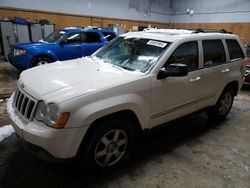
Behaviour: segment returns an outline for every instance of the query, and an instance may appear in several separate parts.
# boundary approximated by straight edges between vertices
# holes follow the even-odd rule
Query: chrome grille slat
[[[21,106],[20,112],[22,113],[20,114],[24,114],[25,109],[28,101],[27,102],[28,98],[25,96],[24,96]]]
[[[27,114],[31,117],[33,117],[35,112],[34,103],[31,104],[32,108],[29,109],[33,109],[30,111],[30,114]]]
[[[18,93],[19,95],[19,90],[16,90],[13,103],[15,104],[17,99]]]
[[[25,117],[28,117],[28,111],[30,107],[31,103],[31,100],[29,100],[26,107],[24,114]]]
[[[29,95],[24,91],[23,91],[19,88],[18,87],[15,93],[14,101],[13,102],[13,106],[18,115],[23,119],[27,121],[31,121],[34,115],[37,102],[37,100],[33,98],[33,97]]]
[[[24,94],[20,93],[18,101],[17,106],[18,111],[20,111],[21,104],[23,96],[23,95]]]
[[[20,92],[21,91],[17,90],[17,95],[16,100],[14,104],[16,105],[14,106],[17,106],[20,94]]]

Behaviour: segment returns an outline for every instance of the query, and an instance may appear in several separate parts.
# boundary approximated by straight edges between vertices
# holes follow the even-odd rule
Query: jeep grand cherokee
[[[31,69],[23,72],[19,79],[17,89],[8,102],[8,112],[15,130],[20,139],[31,151],[39,156],[48,159],[65,159],[77,157],[87,166],[96,167],[110,167],[118,164],[129,156],[139,132],[146,129],[150,129],[161,124],[205,108],[209,109],[208,114],[214,118],[224,118],[229,112],[232,106],[234,98],[243,84],[245,69],[245,56],[242,44],[238,36],[232,34],[211,32],[207,33],[188,30],[166,30],[158,29],[124,34],[117,38],[90,57],[67,61],[63,63],[59,62]]]

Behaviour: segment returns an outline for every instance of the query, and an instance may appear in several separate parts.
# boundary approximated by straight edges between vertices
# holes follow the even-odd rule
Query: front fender
[[[142,99],[144,98],[136,94],[125,94],[123,95],[117,96],[103,99],[86,105],[78,109],[73,115],[70,119],[69,125],[70,123],[70,127],[75,126],[77,127],[82,126],[86,126],[90,125],[96,120],[100,118],[114,113],[117,112],[125,110],[130,110],[135,113],[137,117],[142,128],[143,129],[149,128],[149,119],[148,119],[150,111],[149,112],[149,107],[148,100]]]
[[[39,51],[32,54],[32,59],[36,58],[34,57],[43,56],[49,56],[52,60],[54,62],[58,60],[58,58],[54,52],[50,50],[46,50],[46,52],[44,49],[43,51]]]

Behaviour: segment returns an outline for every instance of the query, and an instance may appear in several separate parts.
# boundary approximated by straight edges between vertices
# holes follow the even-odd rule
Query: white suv
[[[45,159],[66,159],[78,156],[85,165],[99,167],[110,167],[118,164],[129,156],[138,134],[143,130],[151,128],[199,110],[206,109],[213,118],[223,118],[229,113],[235,96],[243,84],[245,69],[245,55],[244,48],[238,36],[228,33],[206,32],[199,30],[177,30],[153,29],[146,31],[123,34],[91,56],[68,61],[63,63],[59,62],[35,68],[25,71],[21,74],[16,92],[12,95],[7,105],[9,116],[13,122],[13,126],[22,143],[34,153]]]

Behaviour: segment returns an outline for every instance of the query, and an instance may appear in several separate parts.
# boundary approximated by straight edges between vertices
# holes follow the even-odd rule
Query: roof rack
[[[88,26],[86,27],[81,27],[81,29],[87,29],[100,30],[113,30],[108,28],[102,27],[92,26]]]
[[[232,34],[232,32],[230,32],[224,29],[205,29],[197,28],[199,29],[195,29],[194,28],[193,33],[223,33]]]
[[[167,34],[171,35],[175,35],[190,34],[194,32],[192,30],[182,29],[162,29],[154,28],[150,28],[148,29],[144,29],[144,32],[154,32]]]
[[[176,35],[189,34],[206,33],[220,33],[229,34],[233,34],[233,33],[228,31],[224,29],[200,29],[202,28],[194,29],[179,29],[181,28],[173,29],[164,29],[152,28],[148,28],[143,30],[145,31],[143,32],[154,32],[163,33],[171,35]]]

